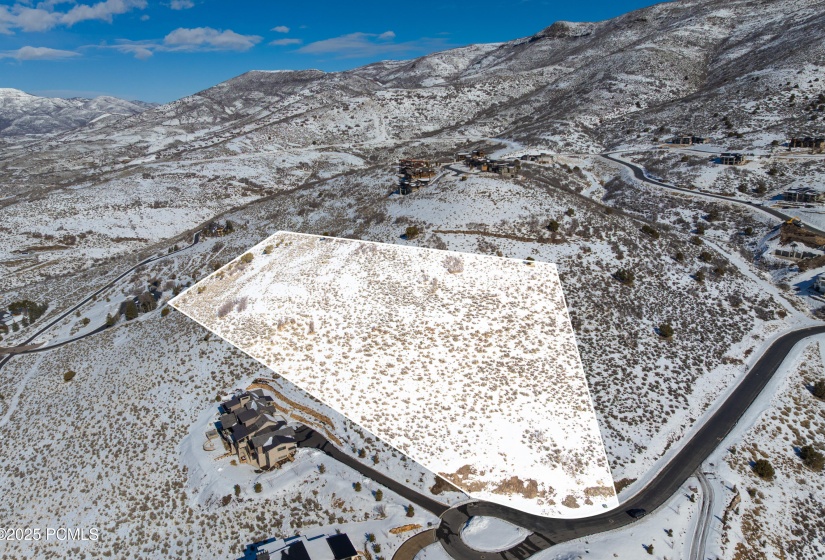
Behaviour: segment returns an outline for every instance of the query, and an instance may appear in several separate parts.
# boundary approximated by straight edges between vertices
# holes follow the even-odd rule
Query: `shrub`
[[[754,233],[754,228],[750,226],[746,226],[743,231],[744,235],[749,236],[753,235]]]
[[[820,399],[825,399],[825,380],[819,380],[813,385],[812,392],[814,396]]]
[[[693,236],[690,240],[691,244],[698,246],[702,245],[703,243],[702,239],[701,238],[697,236]]]
[[[697,223],[696,227],[696,231],[697,235],[702,235],[704,234],[706,230],[705,226],[701,223]]]
[[[571,217],[575,215],[575,210],[571,207],[572,208],[568,208],[566,212],[566,215]]]
[[[161,317],[165,317],[170,313],[170,309],[168,306],[164,306],[161,312]]]
[[[272,253],[274,249],[273,245],[269,244],[271,245],[267,245],[262,253],[268,255]]]
[[[672,338],[673,334],[674,334],[674,330],[669,322],[664,322],[659,325],[658,330],[660,336],[664,338]]]
[[[547,229],[552,232],[556,232],[558,231],[560,227],[560,223],[558,221],[554,220],[550,220],[550,221],[547,226]]]
[[[635,275],[632,270],[624,269],[619,269],[614,273],[614,277],[623,284],[629,286],[633,285],[635,279]]]
[[[379,489],[375,491],[374,496],[376,501],[382,501],[383,497],[383,493],[382,490]]]
[[[362,486],[360,482],[355,482],[353,485],[353,489],[357,492],[359,492],[362,490]]]
[[[240,485],[236,484],[235,486],[234,484],[234,492],[235,496],[239,496],[241,492],[241,488]]]
[[[822,471],[825,466],[825,455],[815,449],[810,445],[806,445],[801,448],[799,454],[805,466],[817,472]]]
[[[646,224],[642,226],[641,231],[654,239],[658,239],[660,236],[659,232],[654,228],[651,226],[647,224]]]
[[[231,501],[232,497],[231,495],[226,495],[221,499],[221,503],[224,507],[228,505]]]
[[[763,479],[768,480],[772,479],[775,475],[775,471],[773,467],[770,462],[765,459],[759,459],[755,461],[753,466],[753,470],[756,475]]]
[[[416,226],[410,226],[406,228],[405,233],[405,238],[409,240],[414,239],[420,235],[420,231],[418,227]]]
[[[254,257],[253,254],[248,252],[244,254],[241,258],[241,262],[246,264],[251,263]]]
[[[683,252],[680,251],[675,254],[674,259],[678,262],[682,262],[685,260],[685,256]]]
[[[358,450],[358,456],[359,458],[363,458],[366,457],[366,453],[365,449],[362,448]]]
[[[325,465],[324,464],[320,464],[318,468],[320,474],[324,474],[326,471]]]
[[[368,532],[367,537],[368,542],[372,543],[375,542],[376,538],[374,534],[373,533],[369,533]]]
[[[72,371],[73,370],[69,370],[65,372],[63,377],[64,381],[64,382],[68,382],[72,380],[76,375],[76,372]]]
[[[410,504],[406,509],[406,516],[409,517],[414,517],[415,513],[414,507]]]
[[[694,277],[697,282],[702,283],[705,281],[705,274],[704,270],[700,269],[695,273]]]
[[[699,259],[704,262],[709,263],[713,260],[713,256],[710,252],[706,251],[702,251],[699,256]]]
[[[262,487],[261,483],[257,482],[256,482],[254,486],[254,489],[255,493],[261,493],[262,491]]]

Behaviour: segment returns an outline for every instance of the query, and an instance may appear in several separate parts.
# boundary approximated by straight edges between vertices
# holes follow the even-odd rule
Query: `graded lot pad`
[[[614,487],[556,269],[553,264],[292,233],[278,232],[171,301],[174,307],[431,470],[478,498],[552,517],[583,517],[617,506]]]

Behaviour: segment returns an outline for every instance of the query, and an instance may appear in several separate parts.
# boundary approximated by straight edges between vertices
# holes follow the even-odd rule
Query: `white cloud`
[[[169,33],[162,41],[152,40],[139,41],[119,40],[115,45],[98,45],[94,48],[115,50],[119,52],[132,55],[139,59],[147,59],[157,52],[199,52],[222,51],[246,51],[253,47],[261,41],[262,37],[255,35],[242,35],[230,30],[222,31],[207,27],[200,28],[179,28]]]
[[[195,5],[192,0],[172,0],[169,6],[172,10],[183,10],[193,8]]]
[[[247,51],[261,41],[262,37],[255,35],[242,35],[230,30],[221,31],[208,27],[201,27],[197,28],[179,28],[171,32],[164,38],[163,43],[172,50],[220,50]]]
[[[34,8],[30,7],[31,2],[17,2],[10,6],[0,6],[0,34],[13,34],[16,29],[25,32],[41,32],[50,30],[60,25],[71,26],[82,21],[99,20],[111,23],[114,15],[126,13],[135,9],[145,9],[147,5],[147,0],[105,0],[91,4],[80,4],[72,0],[45,0],[37,4]],[[71,8],[66,11],[59,11],[54,8],[63,4],[72,4]]]
[[[134,9],[145,9],[147,5],[146,0],[105,0],[92,5],[78,4],[61,17],[61,22],[70,26],[82,21],[93,20],[100,20],[112,23],[112,16],[125,13]]]
[[[425,38],[399,43],[394,42],[396,35],[392,30],[379,34],[358,32],[313,42],[302,47],[297,51],[305,54],[324,55],[334,55],[338,58],[364,58],[395,53],[430,52],[449,47],[444,39],[435,39]]]
[[[154,51],[157,47],[157,45],[132,43],[124,43],[110,47],[120,52],[126,54],[132,54],[137,58],[143,60],[147,59],[153,56]]]
[[[279,39],[271,41],[268,45],[279,46],[297,45],[302,43],[302,39],[292,38],[282,38],[284,39]]]
[[[280,33],[288,33],[290,30],[290,28],[286,26],[282,25],[273,28],[270,30]]]
[[[14,17],[13,25],[25,32],[37,32],[48,31],[57,25],[60,21],[60,14],[43,9],[36,9],[20,7]]]
[[[0,58],[12,58],[19,61],[42,60],[57,60],[73,58],[81,55],[77,52],[43,47],[24,46],[16,50],[10,51],[4,51],[0,52]]]

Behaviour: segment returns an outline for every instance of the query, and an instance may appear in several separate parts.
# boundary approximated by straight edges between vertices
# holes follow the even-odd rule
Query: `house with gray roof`
[[[237,455],[240,463],[247,463],[262,469],[277,468],[285,462],[292,460],[297,444],[294,430],[288,426],[284,417],[279,414],[271,397],[264,394],[261,389],[250,391],[244,391],[221,403],[219,407],[221,413],[215,427],[231,451]]]

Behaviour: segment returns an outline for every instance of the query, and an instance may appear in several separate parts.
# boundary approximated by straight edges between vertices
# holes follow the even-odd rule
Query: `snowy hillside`
[[[549,517],[582,517],[618,505],[555,266],[551,264],[294,234],[282,232],[269,237],[244,254],[253,258],[233,261],[173,300],[170,304],[417,461],[475,497]],[[519,333],[520,345],[513,346],[513,333]]]
[[[811,288],[825,261],[798,262],[772,255],[797,241],[777,219],[741,202],[780,207],[784,188],[825,185],[825,155],[782,146],[790,136],[825,136],[825,7],[822,0],[687,0],[665,3],[597,23],[548,22],[533,36],[331,73],[253,71],[178,101],[139,112],[115,101],[82,102],[96,117],[37,139],[0,133],[0,306],[25,299],[49,305],[44,316],[28,326],[16,318],[0,344],[15,349],[52,318],[72,310],[32,344],[54,345],[94,331],[151,283],[163,289],[156,309],[75,342],[13,357],[0,371],[0,440],[34,442],[0,454],[0,480],[6,481],[0,516],[19,525],[98,524],[112,538],[74,553],[74,557],[238,557],[244,544],[269,537],[348,526],[375,533],[387,559],[410,533],[396,533],[409,503],[388,491],[380,504],[369,493],[380,486],[314,450],[301,449],[293,470],[240,474],[241,493],[235,496],[229,464],[212,462],[214,478],[200,479],[207,470],[186,451],[200,445],[199,423],[214,416],[216,399],[263,376],[290,402],[331,418],[344,453],[447,505],[467,498],[423,467],[169,307],[169,298],[214,273],[277,230],[555,263],[619,499],[643,486],[779,334],[825,316],[825,297]],[[822,518],[820,476],[800,469],[793,447],[821,436],[821,405],[802,387],[824,376],[817,352],[806,352],[798,370],[784,368],[777,374],[776,399],[761,409],[772,411],[730,436],[738,454],[720,448],[712,474],[739,486],[743,504],[711,533],[707,550],[733,560],[744,545],[756,558],[821,556],[820,549],[798,552],[819,526],[792,521]],[[640,546],[656,542],[656,557],[674,557],[689,546],[700,508],[688,499],[691,480],[669,506],[628,529],[547,553],[547,558],[567,558],[599,545],[601,557],[649,557]],[[406,196],[399,195],[396,161],[403,157],[451,159],[455,152],[479,147],[502,156],[550,152],[547,164],[524,162],[520,177],[506,178],[450,163],[432,185]],[[679,193],[634,179],[628,169],[597,154],[614,149],[662,180],[688,189]],[[12,543],[4,553],[11,558],[69,554],[62,543]],[[676,149],[661,144],[673,133],[708,135],[711,144]],[[749,461],[767,457],[778,467],[775,482],[755,480]],[[727,149],[754,154],[743,166],[720,166],[714,157]],[[190,242],[208,223],[232,221],[232,233]],[[807,222],[825,227],[822,204],[791,207]],[[438,519],[419,508],[410,524],[422,529]],[[8,107],[37,101],[3,90]],[[464,532],[489,550],[499,547],[478,537],[483,525]],[[777,518],[764,540],[758,526]],[[506,543],[522,534],[498,528]],[[402,238],[408,226],[421,231],[414,239]],[[713,482],[726,501],[732,492]],[[707,199],[702,190],[727,197]]]
[[[68,99],[43,97],[31,95],[19,90],[7,88],[0,88],[0,136],[10,137],[47,134],[63,132],[89,125],[102,126],[124,117],[140,113],[154,105],[136,101],[128,101],[108,96],[100,96],[92,99],[72,98]]]

